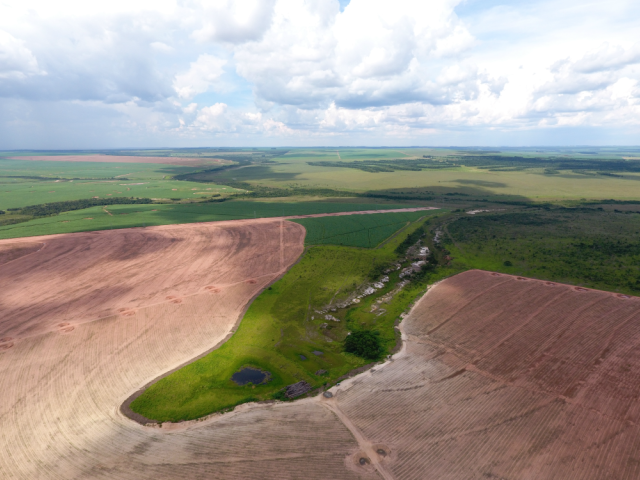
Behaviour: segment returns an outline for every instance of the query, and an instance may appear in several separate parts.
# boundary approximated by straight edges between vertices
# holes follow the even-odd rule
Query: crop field
[[[408,225],[412,222],[425,215],[425,211],[389,214],[377,214],[358,216],[324,217],[294,220],[304,226],[307,231],[304,244],[313,245],[331,244],[367,248],[373,248],[389,237],[401,228]]]
[[[144,164],[97,163],[83,162],[53,162],[0,159],[0,210],[4,210],[38,204],[90,198],[108,198],[112,196],[119,196],[164,199],[198,199],[215,195],[229,195],[239,191],[231,187],[212,184],[205,185],[197,183],[171,180],[171,176],[192,171],[195,169],[168,165]]]
[[[191,420],[251,400],[267,400],[284,387],[301,380],[315,386],[331,381],[364,364],[364,359],[343,353],[342,343],[349,330],[366,327],[380,333],[387,352],[395,346],[393,322],[424,285],[419,282],[408,286],[379,312],[373,313],[371,309],[374,298],[366,299],[356,306],[335,314],[340,321],[323,330],[326,319],[316,311],[333,302],[339,302],[348,297],[376,271],[376,267],[388,265],[396,259],[395,249],[405,236],[400,236],[379,249],[360,249],[332,246],[311,247],[291,270],[252,303],[233,337],[215,351],[154,384],[131,404],[131,409],[147,418],[161,422]],[[230,381],[231,375],[245,364],[271,372],[271,380],[263,385],[239,386]],[[398,272],[390,275],[389,284],[378,292],[383,295],[393,290],[398,280]],[[405,220],[398,228],[406,224],[405,214],[391,213],[382,215]],[[416,221],[409,230],[413,230],[421,224]],[[318,220],[331,220],[337,217],[322,217]],[[419,212],[421,216],[432,212]]]
[[[198,199],[215,195],[228,195],[238,191],[230,187],[215,185],[205,185],[189,182],[167,181],[111,180],[82,180],[61,182],[57,181],[29,181],[0,178],[0,209],[17,208],[32,205],[88,198],[131,197],[158,199]]]
[[[22,223],[0,226],[0,239],[90,231],[108,230],[112,229],[177,224],[286,216],[307,215],[368,210],[385,210],[409,207],[408,205],[359,203],[313,202],[286,203],[239,201],[232,201],[220,203],[157,204],[123,205],[112,205],[104,207],[95,207],[63,213],[59,215],[35,219]]]
[[[634,479],[640,477],[640,330],[640,149],[589,147],[535,149],[323,148],[224,148],[0,153],[0,478],[209,479],[452,479],[467,478]],[[303,397],[289,398],[290,387],[305,381]],[[248,384],[232,381],[244,369],[254,375]]]
[[[0,327],[0,399],[0,478],[85,478],[89,477],[136,478],[148,474],[147,465],[150,460],[168,478],[193,478],[194,472],[187,469],[179,473],[165,464],[169,458],[180,458],[179,450],[189,451],[193,439],[185,435],[177,444],[160,432],[146,432],[117,413],[117,406],[131,393],[156,376],[194,358],[222,341],[234,326],[247,302],[285,269],[302,253],[303,227],[291,222],[259,220],[210,225],[170,226],[133,231],[104,232],[31,239],[20,257],[7,258],[1,269],[3,315]],[[236,443],[228,439],[239,431],[230,426],[215,447],[209,447],[211,437],[199,442],[203,448],[224,451]],[[347,434],[331,429],[331,443],[326,454],[353,443]],[[311,441],[291,437],[277,447],[303,452]],[[276,415],[266,422],[284,433],[293,419],[286,420]],[[140,448],[146,441],[165,443],[161,450]],[[6,251],[17,248],[23,241],[0,242]],[[317,422],[332,425],[321,410],[314,415]],[[344,469],[342,463],[329,460],[329,471]],[[231,464],[221,471],[230,474],[238,467]],[[147,450],[144,461],[134,459]],[[204,469],[219,469],[219,463]]]
[[[472,270],[439,283],[416,306],[402,327],[406,335],[404,349],[386,364],[332,388],[333,398],[315,397],[289,404],[259,405],[173,429],[140,427],[116,413],[112,406],[158,371],[166,371],[196,349],[223,336],[225,329],[197,313],[213,307],[221,316],[231,313],[219,294],[206,294],[215,304],[197,307],[198,296],[184,296],[181,304],[170,303],[139,309],[134,316],[115,315],[98,322],[77,323],[72,331],[59,330],[25,337],[0,354],[2,397],[0,473],[17,478],[139,478],[153,473],[154,478],[297,478],[284,473],[304,468],[306,478],[364,478],[423,479],[426,472],[438,478],[636,478],[640,472],[634,461],[639,440],[637,427],[639,363],[633,355],[638,339],[638,300],[604,292]],[[59,414],[45,422],[31,421],[53,408]],[[229,286],[229,294],[250,294]],[[38,396],[27,393],[38,384]],[[183,328],[188,318],[194,328]],[[242,282],[240,289],[254,287]]]
[[[153,379],[210,350],[229,336],[248,300],[282,272],[302,253],[303,228],[295,223],[264,219],[246,221],[86,233],[0,242],[3,317],[0,323],[0,476],[19,478],[138,478],[152,471],[157,478],[189,478],[204,473],[209,478],[250,478],[257,475],[257,458],[261,476],[282,478],[283,459],[296,472],[303,458],[306,478],[374,478],[347,468],[342,456],[359,448],[346,427],[321,405],[278,405],[219,418],[222,422],[168,435],[160,428],[142,428],[120,414],[117,408],[129,395]],[[374,265],[394,256],[392,241],[382,250],[319,246],[252,305],[234,338],[251,329],[252,317],[270,311],[285,326],[306,312],[305,298],[321,303],[366,276]],[[316,366],[327,366],[334,376],[364,362],[355,356],[344,356],[332,341],[344,334],[345,328],[332,330],[324,340],[317,329],[318,319],[302,325],[302,332],[316,333],[312,341],[302,345],[287,331],[280,331],[282,347],[280,361],[291,363],[279,374],[282,380],[300,373],[313,377]],[[388,332],[394,320],[423,286],[417,285],[403,291],[385,319],[361,311],[356,317]],[[277,436],[272,449],[262,446],[264,435]],[[314,358],[310,348],[323,347],[323,356]],[[184,456],[196,455],[190,467],[183,466]],[[310,356],[307,363],[295,358],[302,351]],[[392,331],[386,342],[395,343]],[[13,441],[19,435],[26,441]],[[246,345],[249,352],[257,345]],[[256,394],[249,386],[249,397]]]

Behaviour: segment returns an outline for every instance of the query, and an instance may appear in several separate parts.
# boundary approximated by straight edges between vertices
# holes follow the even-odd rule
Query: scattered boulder
[[[290,399],[292,399],[302,395],[308,392],[312,389],[312,386],[306,382],[301,381],[294,384],[287,386],[285,392],[285,396]]]
[[[321,369],[317,371],[316,370],[315,375],[321,376],[319,375],[323,375],[329,372],[326,371],[328,370]]]

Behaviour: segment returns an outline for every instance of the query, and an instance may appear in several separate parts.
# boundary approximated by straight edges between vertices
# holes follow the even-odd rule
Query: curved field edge
[[[66,212],[53,216],[37,218],[22,222],[0,226],[0,239],[4,239],[116,229],[230,220],[325,214],[348,212],[410,208],[416,205],[404,204],[352,203],[332,202],[300,202],[294,203],[272,202],[261,202],[235,200],[218,203],[209,203],[205,202],[182,204],[132,204],[101,206]]]
[[[187,365],[166,374],[130,397],[121,411],[140,424],[195,420],[217,412],[229,411],[241,403],[272,400],[284,386],[304,380],[314,388],[325,387],[361,368],[371,361],[342,352],[342,342],[350,330],[365,329],[378,331],[386,352],[393,351],[398,341],[395,326],[401,314],[425,289],[427,281],[451,275],[453,271],[444,267],[432,275],[411,283],[398,291],[384,307],[385,312],[372,312],[371,308],[377,298],[393,291],[398,281],[398,272],[392,273],[390,283],[376,295],[364,299],[357,306],[332,313],[340,322],[329,322],[315,310],[333,301],[348,297],[383,266],[397,260],[395,249],[408,235],[423,224],[425,220],[418,220],[381,248],[375,250],[340,246],[317,246],[309,248],[291,269],[254,299],[235,332],[226,341]],[[230,379],[234,372],[247,364],[272,372],[271,382],[263,385],[236,386]],[[326,323],[333,323],[327,328],[321,328]]]

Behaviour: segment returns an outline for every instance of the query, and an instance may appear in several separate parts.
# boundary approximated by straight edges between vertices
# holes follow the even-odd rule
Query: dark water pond
[[[238,385],[245,385],[251,383],[255,385],[267,382],[270,376],[269,372],[267,372],[254,368],[246,367],[233,374],[231,379]]]

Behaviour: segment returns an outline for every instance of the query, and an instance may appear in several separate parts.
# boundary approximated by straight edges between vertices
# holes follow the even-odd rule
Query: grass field
[[[317,245],[328,244],[369,248],[375,247],[401,228],[422,217],[438,211],[419,211],[415,212],[388,214],[376,214],[352,216],[300,219],[295,221],[303,225],[307,231],[305,239],[305,245]]]
[[[317,202],[303,202],[295,203],[273,202],[229,201],[221,203],[158,204],[138,205],[113,205],[106,207],[96,207],[63,213],[55,216],[40,218],[13,225],[0,226],[0,239],[99,230],[199,222],[300,215],[381,209],[406,208],[411,205],[360,203]]]
[[[121,196],[166,199],[190,199],[236,193],[236,189],[225,186],[171,180],[172,175],[188,172],[193,168],[167,165],[143,164],[116,164],[100,163],[27,161],[0,159],[0,210],[23,207],[29,205],[97,197]],[[39,178],[19,178],[21,177],[41,177]]]
[[[388,285],[356,306],[331,313],[341,322],[328,321],[315,311],[332,302],[340,302],[364,282],[369,281],[371,273],[397,259],[395,249],[409,233],[423,224],[416,220],[411,226],[379,249],[368,249],[325,245],[310,248],[296,265],[271,287],[263,292],[250,306],[236,333],[217,350],[157,382],[131,404],[132,410],[149,418],[161,421],[177,421],[197,418],[247,401],[268,399],[285,386],[303,380],[316,387],[332,382],[349,371],[366,363],[364,359],[343,352],[342,342],[350,330],[369,330],[378,332],[387,352],[395,345],[396,339],[393,327],[399,316],[425,287],[427,279],[409,284],[384,305],[385,311],[371,312],[371,306],[377,298],[393,290],[398,280],[398,272],[391,273]],[[233,373],[244,366],[254,366],[271,372],[271,379],[267,384],[239,386],[230,380]],[[385,215],[402,221],[390,220],[389,224],[401,225],[407,218],[393,213]],[[445,276],[452,271],[443,267],[436,275]],[[321,328],[322,323],[330,323],[329,328]],[[320,370],[326,370],[326,374],[316,374]],[[320,220],[331,222],[331,217]]]

